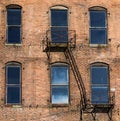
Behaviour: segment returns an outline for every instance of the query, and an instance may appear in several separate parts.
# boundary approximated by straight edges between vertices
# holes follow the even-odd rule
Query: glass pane
[[[66,27],[51,27],[51,36],[52,42],[59,43],[64,43],[68,42],[68,28]]]
[[[21,23],[21,9],[7,9],[7,21],[8,25],[20,25]]]
[[[91,74],[92,84],[108,84],[108,68],[106,67],[92,67],[91,70]]]
[[[21,39],[20,41],[20,27],[8,27],[8,43],[14,43],[12,44],[16,43],[20,43]]]
[[[58,84],[56,85],[61,84],[68,84],[68,67],[66,66],[56,66],[55,68],[55,66],[51,68],[51,74],[52,84]]]
[[[68,26],[67,14],[67,10],[51,10],[51,26]]]
[[[20,67],[7,67],[7,84],[20,84]]]
[[[7,87],[7,103],[14,103],[12,104],[20,103],[20,87]]]
[[[99,104],[103,104],[108,103],[109,99],[108,94],[108,87],[92,87],[92,103],[93,103],[97,104],[95,103]]]
[[[93,27],[105,27],[106,25],[106,11],[90,11],[90,26]]]
[[[107,39],[106,34],[106,29],[91,29],[90,32],[90,43],[93,44],[106,44],[107,43],[106,40]]]
[[[68,104],[68,86],[52,86],[52,104]]]

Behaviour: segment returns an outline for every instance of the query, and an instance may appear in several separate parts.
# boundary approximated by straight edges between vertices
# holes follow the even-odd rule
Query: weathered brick
[[[76,30],[76,47],[73,51],[74,55],[86,89],[87,95],[90,99],[90,91],[91,93],[90,84],[90,64],[97,62],[103,62],[109,64],[110,70],[110,89],[115,87],[115,106],[113,112],[113,121],[119,121],[120,117],[120,102],[119,104],[120,96],[120,74],[120,42],[119,38],[120,34],[120,23],[120,1],[118,0],[90,0],[92,1],[84,0],[0,0],[0,121],[79,121],[80,118],[79,105],[80,94],[74,77],[71,68],[70,71],[70,105],[67,107],[52,107],[50,103],[50,71],[47,59],[47,56],[45,52],[43,52],[43,41],[46,36],[46,32],[49,28],[50,20],[50,7],[57,5],[61,5],[69,7],[69,26],[70,30]],[[89,8],[93,6],[101,6],[106,8],[108,13],[107,15],[108,19],[108,47],[99,47],[93,48],[89,46],[89,41],[90,37],[89,32]],[[22,63],[22,106],[5,106],[5,64],[10,61],[14,61]],[[6,45],[6,6],[10,4],[17,4],[22,6],[22,46],[14,46]],[[51,53],[51,62],[60,61],[64,62],[66,61],[65,57],[63,53]],[[96,119],[99,121],[107,121],[108,119],[107,114],[97,114]],[[83,114],[83,121],[91,121],[93,120],[90,114]]]

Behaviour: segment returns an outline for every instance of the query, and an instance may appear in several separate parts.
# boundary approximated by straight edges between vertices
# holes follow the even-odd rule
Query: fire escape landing
[[[73,48],[74,50],[76,46],[76,34],[75,30],[67,30],[66,32],[58,31],[52,31],[48,30],[46,33],[46,37],[44,41],[44,52],[46,52],[48,59],[49,65],[50,63],[50,53],[53,52],[64,52],[64,54],[70,65],[73,73],[80,92],[80,120],[82,120],[82,117],[83,113],[91,113],[93,120],[96,120],[96,113],[104,113],[108,114],[108,117],[110,121],[112,121],[112,110],[114,107],[114,95],[113,93],[109,93],[109,102],[106,104],[92,104],[87,97],[86,90],[83,82],[82,77],[79,71],[76,61],[72,52]]]

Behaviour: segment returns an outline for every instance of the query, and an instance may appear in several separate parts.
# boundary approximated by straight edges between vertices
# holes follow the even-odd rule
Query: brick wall
[[[70,105],[65,107],[52,107],[50,100],[50,70],[48,64],[47,56],[45,52],[43,52],[43,41],[46,35],[46,32],[49,28],[50,13],[49,10],[51,6],[58,5],[63,5],[69,7],[69,28],[72,30],[76,30],[76,47],[73,52],[79,69],[83,78],[87,93],[90,98],[90,64],[96,62],[103,62],[109,64],[110,70],[110,89],[115,88],[115,107],[113,110],[113,121],[119,121],[120,115],[120,85],[120,74],[119,76],[120,68],[120,42],[119,38],[120,34],[119,30],[120,22],[120,0],[100,0],[98,3],[98,0],[93,0],[89,1],[85,0],[1,0],[0,3],[0,121],[79,121],[79,97],[80,99],[79,92],[76,82],[71,69],[70,70]],[[89,42],[89,13],[88,9],[93,6],[102,6],[107,8],[108,26],[108,47],[90,47]],[[22,105],[15,105],[11,106],[5,105],[5,64],[10,61],[14,61],[22,63]],[[10,45],[6,45],[6,6],[10,4],[17,4],[22,6],[22,46]],[[63,53],[55,53],[51,55],[51,57],[53,62],[58,61],[66,61]],[[99,121],[107,121],[108,119],[107,114],[97,114],[96,118]],[[83,121],[92,121],[92,116],[89,114],[83,114]]]

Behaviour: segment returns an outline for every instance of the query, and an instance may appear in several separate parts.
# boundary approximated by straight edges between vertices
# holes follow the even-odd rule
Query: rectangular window
[[[90,10],[90,44],[107,44],[107,30],[106,15],[106,11],[104,10]]]
[[[104,104],[109,102],[109,97],[108,93],[109,89],[108,76],[108,67],[98,66],[92,66],[91,69],[91,84],[92,88],[91,86],[92,96],[92,103],[95,104]]]
[[[20,104],[21,102],[21,79],[20,75],[21,77],[20,70],[20,66],[16,66],[10,65],[11,66],[7,66],[6,69],[6,103],[9,104]]]
[[[68,16],[67,18],[68,14],[67,10],[63,10],[53,9],[51,11],[51,36],[52,42],[57,43],[64,43],[68,42]]]
[[[68,104],[69,100],[69,86],[68,88],[69,82],[68,71],[68,67],[66,66],[52,66],[51,69],[51,100],[52,104]]]
[[[7,44],[20,44],[21,42],[21,9],[19,8],[7,8]]]

